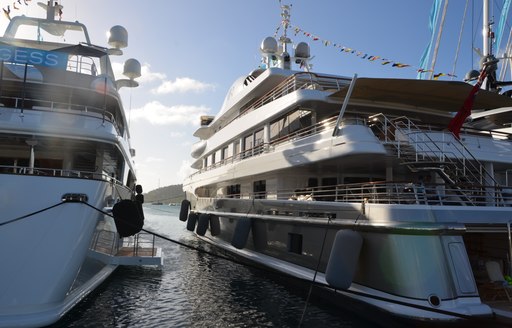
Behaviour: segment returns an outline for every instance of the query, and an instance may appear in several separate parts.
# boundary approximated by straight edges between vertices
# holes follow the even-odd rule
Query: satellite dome
[[[132,58],[125,61],[124,66],[123,75],[127,76],[129,79],[133,79],[137,78],[141,76],[141,65],[139,61],[135,59]]]
[[[278,45],[276,39],[272,37],[266,37],[262,42],[260,48],[263,53],[276,53],[278,48]]]
[[[127,47],[128,43],[128,34],[127,30],[123,27],[119,25],[118,25],[111,27],[109,34],[108,44],[114,48],[118,49]]]
[[[301,42],[297,44],[295,48],[295,57],[304,58],[309,58],[310,56],[310,49],[309,45],[305,42]]]
[[[480,72],[476,70],[472,70],[468,72],[467,72],[465,76],[464,81],[472,81],[478,79]]]

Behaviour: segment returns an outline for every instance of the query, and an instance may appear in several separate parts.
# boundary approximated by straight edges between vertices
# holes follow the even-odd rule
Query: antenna
[[[39,6],[46,10],[46,19],[51,21],[55,20],[56,15],[57,16],[61,17],[62,13],[63,6],[58,3],[58,1],[52,2],[52,0],[50,0],[45,4],[41,2],[37,2]]]
[[[260,50],[263,57],[262,60],[266,67],[277,67],[283,69],[291,69],[291,63],[294,62],[307,71],[311,68],[309,61],[311,59],[309,46],[306,42],[301,42],[296,45],[294,51],[294,56],[292,57],[288,51],[288,44],[293,43],[287,35],[288,28],[290,27],[290,17],[291,5],[281,5],[281,25],[283,28],[283,32],[278,41],[275,39],[276,35],[273,37],[268,37],[263,40],[260,47]],[[276,34],[279,29],[278,27]]]
[[[282,49],[280,59],[280,68],[286,69],[290,69],[290,55],[288,52],[288,44],[292,42],[287,36],[287,31],[289,27],[290,20],[291,14],[290,15],[291,9],[291,5],[281,5],[281,13],[282,21],[281,23],[283,27],[283,35],[279,39],[280,45],[281,43]]]

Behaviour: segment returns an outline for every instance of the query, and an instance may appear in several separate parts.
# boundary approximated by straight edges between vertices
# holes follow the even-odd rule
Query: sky
[[[274,35],[281,22],[280,0],[155,0],[147,1],[119,0],[59,0],[64,7],[62,20],[79,21],[87,26],[93,43],[102,46],[107,46],[107,32],[113,25],[123,25],[127,30],[130,39],[122,57],[113,57],[117,79],[124,78],[121,74],[124,61],[129,58],[136,58],[142,64],[142,75],[138,80],[139,88],[122,88],[120,92],[130,127],[132,148],[136,149],[135,161],[138,181],[146,192],[157,188],[181,183],[191,171],[190,149],[198,139],[192,135],[199,126],[200,115],[217,115],[225,96],[234,81],[259,67],[261,60],[259,46],[265,37]],[[431,38],[429,18],[433,0],[391,0],[387,1],[367,0],[282,0],[282,4],[291,4],[291,29],[288,33],[293,42],[309,42],[311,49],[313,71],[346,76],[401,78],[416,78],[420,59]],[[481,0],[470,0],[462,27],[466,0],[451,0],[448,6],[435,68],[435,73],[455,73],[456,77],[440,76],[445,80],[462,80],[467,71],[478,68],[479,55],[471,48],[481,48]],[[10,1],[0,0],[0,4],[4,9],[10,6],[11,15],[44,15],[43,10],[32,0]],[[491,1],[491,13],[497,26],[504,0]],[[502,45],[506,43],[511,24],[506,24]],[[0,20],[0,29],[4,30],[9,20],[2,16]],[[461,28],[462,32],[459,55],[455,61]],[[406,64],[410,67],[393,67],[392,63]]]

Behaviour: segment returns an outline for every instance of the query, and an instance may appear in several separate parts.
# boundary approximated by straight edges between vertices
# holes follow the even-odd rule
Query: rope
[[[317,264],[313,278],[309,287],[309,288],[305,304],[298,327],[301,327],[306,313],[313,287],[316,279],[317,273],[318,273],[321,260],[323,253],[324,248],[327,234],[328,230],[328,226],[331,221],[331,216],[329,216],[323,240]]]
[[[302,324],[303,320],[312,290],[313,286],[321,287],[327,289],[337,292],[338,291],[327,284],[315,281],[318,270],[320,261],[319,259],[313,280],[292,276],[270,269],[244,262],[203,249],[198,247],[192,246],[171,238],[146,229],[140,229],[149,234],[170,242],[177,244],[183,247],[234,263],[260,271],[268,272],[296,280],[309,283],[310,287],[307,298],[305,307],[299,324],[299,328]],[[497,323],[496,319],[477,317],[458,313],[440,309],[435,309],[425,306],[410,303],[379,296],[362,292],[346,289],[348,290],[341,290],[341,292],[390,303],[445,315],[467,320],[476,321],[482,323]],[[82,200],[75,201],[64,201],[31,213],[0,223],[0,227],[32,216],[67,203],[81,203],[103,214],[113,218],[112,214],[104,211]],[[325,233],[321,248],[320,259],[324,248],[327,232]],[[512,327],[512,324],[500,322],[501,327]]]
[[[445,0],[441,21],[439,27],[438,35],[437,38],[432,59],[431,68],[430,79],[432,79],[434,74],[435,65],[437,60],[437,56],[440,44],[442,34],[446,15],[448,4],[448,0]]]
[[[455,74],[457,62],[459,54],[462,37],[465,23],[467,11],[469,3],[469,0],[466,0],[466,2],[460,30],[459,35],[457,46],[455,54],[454,62],[452,72],[452,74]],[[454,78],[454,76],[452,76],[452,81]]]
[[[63,201],[61,202],[48,207],[42,209],[13,219],[0,223],[0,227],[5,225],[9,224],[28,218],[35,215],[46,211],[66,203],[73,202],[71,201]]]

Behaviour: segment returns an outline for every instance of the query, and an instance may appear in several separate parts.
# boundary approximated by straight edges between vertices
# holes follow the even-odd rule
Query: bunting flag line
[[[9,20],[11,20],[11,15],[10,17],[11,11],[11,5],[14,10],[20,10],[20,7],[22,4],[21,0],[17,0],[13,2],[11,3],[13,4],[7,5],[8,6],[2,8],[4,13],[4,16]],[[26,6],[28,6],[31,0],[23,0],[23,4]]]
[[[367,53],[348,47],[342,45],[322,38],[312,33],[308,32],[297,26],[290,25],[294,32],[295,36],[300,34],[315,41],[320,41],[325,47],[330,46],[338,49],[342,53],[353,54],[362,59],[366,60],[370,62],[379,62],[384,66],[388,65],[394,68],[407,68],[414,69],[418,74],[429,73],[433,73],[433,71],[428,69],[419,67],[415,67],[409,64],[397,61],[392,60],[378,55],[371,55]],[[436,80],[443,76],[453,77],[457,77],[455,74],[451,73],[440,72],[433,75],[435,80]]]

